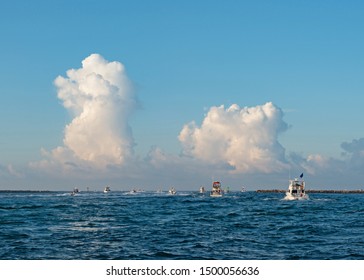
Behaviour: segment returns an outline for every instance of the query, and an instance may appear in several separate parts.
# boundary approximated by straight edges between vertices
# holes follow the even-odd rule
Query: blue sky
[[[176,185],[180,188],[193,189],[202,184],[209,184],[212,177],[237,187],[244,185],[253,189],[262,186],[285,186],[289,172],[300,174],[304,172],[307,180],[317,187],[360,187],[364,162],[364,146],[360,140],[364,136],[362,107],[364,86],[363,75],[364,20],[362,16],[363,5],[361,1],[80,1],[15,1],[0,4],[0,73],[1,77],[0,90],[2,101],[0,105],[0,187],[4,189],[13,188],[36,188],[57,189],[74,184],[87,185],[110,184],[118,188],[126,188],[132,185],[146,187]],[[117,163],[115,167],[121,175],[110,174],[104,170],[91,179],[86,172],[96,173],[92,166],[81,176],[59,172],[64,176],[55,176],[56,171],[35,163],[44,161],[44,150],[50,152],[58,147],[70,148],[64,142],[66,126],[76,117],[62,105],[54,80],[59,76],[66,77],[68,69],[80,69],[82,61],[92,54],[99,54],[108,62],[119,61],[125,68],[126,77],[130,80],[137,105],[123,122],[129,125],[135,145],[132,150],[134,166]],[[277,169],[262,168],[242,170],[232,163],[241,160],[229,158],[229,153],[222,154],[220,163],[231,165],[226,171],[211,165],[211,151],[193,150],[199,145],[205,146],[195,138],[203,132],[202,125],[213,108],[223,105],[226,110],[235,103],[241,108],[258,108],[269,102],[284,113],[278,120],[288,126],[275,136],[273,145],[267,148],[284,167]],[[168,169],[158,164],[151,166],[151,151],[162,151]],[[196,125],[190,138],[179,139],[183,127],[194,120]],[[191,164],[187,159],[192,160],[196,167],[194,171],[186,171]],[[277,142],[285,151],[273,150]],[[220,141],[232,140],[228,136]],[[227,170],[236,168],[233,174]]]

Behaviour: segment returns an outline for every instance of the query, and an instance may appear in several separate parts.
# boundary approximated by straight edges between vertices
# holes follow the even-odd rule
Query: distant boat
[[[72,197],[73,196],[77,194],[80,193],[80,192],[78,188],[74,188],[72,192],[71,193]]]
[[[205,193],[205,189],[204,186],[201,186],[199,190],[199,194],[200,192],[201,194]]]
[[[246,192],[246,191],[245,187],[242,187],[241,190],[241,192]]]
[[[212,197],[222,197],[223,193],[223,191],[221,189],[221,183],[218,181],[216,181],[214,182],[213,183],[212,189],[210,195]]]
[[[296,178],[292,180],[289,180],[289,185],[287,193],[286,191],[286,195],[285,199],[288,200],[298,200],[307,199],[309,198],[305,190],[305,182],[304,180],[300,180]],[[302,177],[304,175],[301,175],[301,179]]]
[[[170,188],[168,193],[171,195],[175,195],[176,193],[176,191],[174,187]]]
[[[105,187],[103,192],[105,193],[109,193],[111,191],[110,187],[107,186]]]
[[[144,192],[146,191],[139,188],[138,189],[134,188],[130,190],[129,194],[145,193]]]

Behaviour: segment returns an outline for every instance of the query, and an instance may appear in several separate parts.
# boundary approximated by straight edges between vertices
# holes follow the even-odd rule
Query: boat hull
[[[287,200],[305,200],[309,199],[309,196],[306,194],[294,195],[290,194],[292,193],[286,192],[286,195],[284,199]]]
[[[223,195],[221,191],[212,191],[210,194],[211,197],[222,197]]]

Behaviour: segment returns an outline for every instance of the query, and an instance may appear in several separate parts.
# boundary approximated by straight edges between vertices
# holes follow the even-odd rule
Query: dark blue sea
[[[108,259],[125,260],[194,260],[233,260],[285,260],[292,259],[331,260],[364,259],[364,194],[310,194],[310,199],[303,201],[283,201],[284,193],[231,192],[220,198],[214,198],[194,192],[179,192],[175,195],[169,195],[165,193],[143,192],[133,194],[126,192],[111,192],[107,194],[94,192],[82,192],[74,196],[66,192],[0,192],[0,260],[15,259],[100,260]]]

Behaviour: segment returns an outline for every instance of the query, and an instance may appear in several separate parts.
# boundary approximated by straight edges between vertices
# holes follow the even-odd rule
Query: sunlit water
[[[193,192],[180,192],[172,196],[165,193],[149,192],[132,194],[124,192],[98,193],[86,191],[72,197],[69,193],[55,192],[0,192],[0,259],[201,259],[364,259],[364,195],[346,194],[311,194],[309,200],[295,201],[285,201],[283,193],[265,193],[245,192],[230,193],[220,198],[213,198]]]

